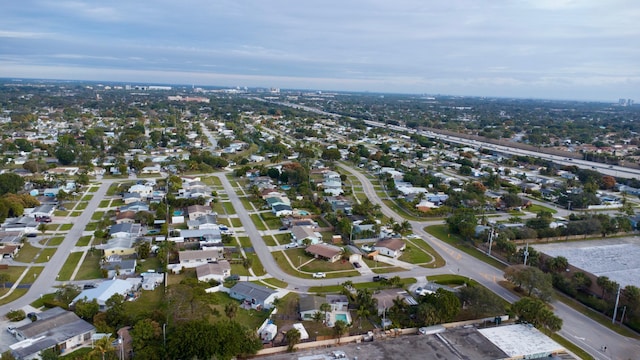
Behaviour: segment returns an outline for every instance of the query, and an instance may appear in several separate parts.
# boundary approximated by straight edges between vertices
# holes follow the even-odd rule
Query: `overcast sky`
[[[256,86],[332,90],[598,100],[612,101],[622,98],[640,99],[640,1],[634,0],[449,0],[370,0],[313,1],[305,0],[107,0],[0,0],[0,77],[16,77],[233,86]]]

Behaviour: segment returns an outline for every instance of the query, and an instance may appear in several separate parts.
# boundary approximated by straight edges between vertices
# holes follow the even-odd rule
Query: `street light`
[[[124,360],[124,356],[123,341],[121,337],[118,338],[118,343],[120,347],[120,359],[123,360]]]

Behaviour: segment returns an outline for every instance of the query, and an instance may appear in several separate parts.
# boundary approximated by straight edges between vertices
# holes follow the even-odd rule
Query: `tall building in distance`
[[[618,104],[620,106],[632,106],[634,104],[634,100],[632,99],[628,99],[620,98]]]

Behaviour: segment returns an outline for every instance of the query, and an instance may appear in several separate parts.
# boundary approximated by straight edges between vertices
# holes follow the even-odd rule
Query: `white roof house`
[[[102,282],[98,287],[91,289],[84,290],[71,302],[70,306],[74,304],[78,301],[86,298],[89,301],[96,299],[102,311],[106,308],[106,301],[115,294],[119,294],[126,297],[128,293],[138,288],[141,281],[141,279],[136,282],[125,280],[116,279]]]

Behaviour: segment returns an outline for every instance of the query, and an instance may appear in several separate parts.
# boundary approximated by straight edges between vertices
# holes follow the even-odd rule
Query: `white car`
[[[325,278],[326,276],[327,275],[323,272],[317,272],[313,274],[313,278]]]
[[[285,249],[289,249],[298,247],[297,246],[297,243],[292,242],[292,243],[287,244],[285,245]]]

